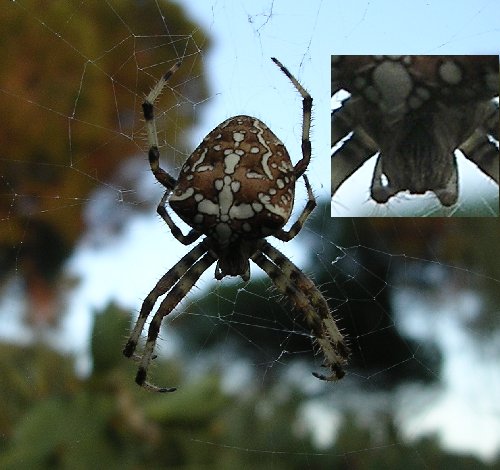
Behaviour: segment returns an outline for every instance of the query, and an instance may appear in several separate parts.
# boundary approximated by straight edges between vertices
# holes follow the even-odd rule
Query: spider
[[[297,235],[316,205],[310,184],[305,174],[311,157],[309,134],[311,122],[312,98],[297,80],[276,58],[271,58],[302,96],[303,108],[302,139],[302,158],[293,166],[286,147],[261,120],[245,115],[231,117],[213,129],[183,164],[177,180],[160,167],[158,138],[155,126],[154,104],[167,82],[180,66],[181,62],[176,63],[151,90],[142,105],[148,136],[150,169],[155,177],[166,189],[157,209],[158,213],[168,226],[173,236],[182,244],[190,245],[204,235],[204,238],[162,277],[143,302],[138,318],[122,354],[139,362],[136,383],[149,391],[172,392],[175,388],[159,387],[147,381],[148,370],[163,318],[168,315],[187,294],[203,273],[216,262],[215,277],[218,281],[227,276],[239,276],[246,282],[250,277],[250,259],[259,266],[270,278],[277,289],[289,299],[296,310],[302,313],[319,349],[324,355],[324,366],[330,369],[329,375],[312,374],[320,379],[330,381],[342,378],[348,355],[348,350],[332,316],[325,298],[310,279],[282,253],[265,240],[269,235],[283,241],[289,241]],[[303,210],[287,232],[283,228],[291,216],[294,199],[295,183],[302,176],[309,197]],[[142,330],[159,297],[165,295],[149,325],[146,342],[142,354],[135,353]],[[192,229],[185,235],[172,219],[167,210],[168,205]]]
[[[408,190],[415,195],[433,191],[443,206],[450,206],[456,203],[458,196],[458,175],[454,151],[458,149],[482,171],[498,184],[499,174],[498,131],[499,133],[498,102],[493,99],[498,93],[498,56],[332,56],[332,96],[342,88],[352,94],[332,116],[332,149],[352,132],[351,137],[334,150],[332,157],[332,196],[340,185],[370,157],[380,151],[371,184],[371,196],[376,202],[384,203],[401,191]]]

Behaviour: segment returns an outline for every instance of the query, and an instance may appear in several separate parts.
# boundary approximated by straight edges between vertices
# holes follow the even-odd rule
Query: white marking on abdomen
[[[229,149],[225,151],[224,166],[224,172],[227,174],[233,174],[235,170],[235,169],[239,162],[241,157],[241,151],[234,150],[230,149]]]
[[[194,188],[190,187],[184,192],[180,194],[172,193],[170,196],[169,200],[172,201],[181,201],[190,198],[194,193]]]
[[[193,164],[192,168],[192,172],[196,171],[196,167],[202,163],[208,151],[208,148],[204,148],[204,149],[198,160]]]
[[[459,66],[454,62],[449,60],[442,63],[439,68],[439,74],[442,79],[446,82],[452,85],[457,85],[461,81],[462,77],[462,73]]]
[[[263,137],[264,128],[259,127],[259,121],[255,119],[254,126],[260,131],[256,134],[259,141],[267,150],[262,156],[262,160],[261,161],[263,169],[268,178],[272,180],[273,176],[268,165],[269,158],[273,155],[271,150],[269,146]]]
[[[231,178],[228,176],[224,176],[223,186],[218,195],[218,198],[220,210],[220,215],[228,214],[231,207],[234,201],[233,192],[231,188]]]
[[[268,211],[283,218],[285,220],[287,219],[288,215],[287,211],[285,210],[281,207],[277,205],[271,203],[271,199],[270,195],[263,193],[259,193],[258,196],[259,200]]]
[[[243,141],[245,136],[244,133],[240,132],[233,132],[233,139],[235,142],[237,146],[238,146],[241,141]]]
[[[215,215],[215,216],[219,215],[219,205],[215,203],[208,199],[203,199],[203,200],[199,202],[197,208],[200,213],[208,215]]]
[[[242,203],[242,204],[232,206],[229,212],[229,216],[233,219],[247,219],[251,218],[256,215],[251,205],[246,203]]]

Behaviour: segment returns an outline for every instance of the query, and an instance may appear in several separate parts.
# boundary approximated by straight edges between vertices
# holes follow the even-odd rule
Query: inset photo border
[[[483,216],[498,217],[499,147],[499,58],[495,55],[462,55],[452,56],[422,55],[331,55],[331,178],[332,216]]]

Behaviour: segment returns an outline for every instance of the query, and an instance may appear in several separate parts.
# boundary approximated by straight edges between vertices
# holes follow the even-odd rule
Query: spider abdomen
[[[251,116],[240,115],[228,119],[211,131],[183,165],[176,185],[169,199],[170,206],[185,222],[195,229],[216,239],[218,243],[224,246],[240,238],[261,238],[272,234],[283,227],[289,218],[293,207],[295,180],[294,169],[285,146],[271,130],[260,120]]]

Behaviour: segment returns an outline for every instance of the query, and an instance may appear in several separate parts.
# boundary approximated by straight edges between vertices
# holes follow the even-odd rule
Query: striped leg
[[[487,131],[498,143],[499,139],[499,130],[500,125],[499,118],[499,102],[491,101],[488,107],[489,112],[486,120],[486,125]]]
[[[302,158],[294,167],[295,175],[297,179],[305,172],[309,164],[311,156],[311,147],[310,136],[311,118],[313,98],[311,96],[302,86],[298,81],[280,61],[275,58],[271,58],[274,62],[289,79],[297,90],[301,95],[303,99],[303,112],[302,135],[302,142],[301,146],[302,150]]]
[[[344,138],[352,131],[353,132],[350,138],[341,144],[340,148],[336,149],[332,155],[331,160],[331,178],[332,184],[331,191],[332,197],[345,180],[346,180],[372,156],[378,151],[377,145],[360,126],[356,125],[355,111],[356,101],[351,98],[344,101],[343,106],[337,110],[332,114],[331,135],[331,145],[333,150],[340,142]]]
[[[302,212],[297,220],[293,224],[289,231],[286,231],[282,229],[277,232],[273,235],[280,240],[284,241],[288,241],[295,237],[299,233],[307,219],[316,206],[316,200],[312,192],[312,190],[306,175],[303,175],[303,177],[306,187],[308,195],[308,200]]]
[[[176,388],[159,387],[146,381],[149,365],[151,361],[163,318],[171,312],[187,294],[195,284],[203,273],[215,262],[215,256],[209,251],[200,259],[190,267],[180,279],[177,279],[175,284],[161,303],[151,321],[148,331],[148,336],[144,350],[138,359],[140,363],[135,380],[137,384],[152,392],[174,392]],[[131,339],[125,349],[128,354],[127,347]]]
[[[157,212],[163,219],[170,229],[173,236],[180,242],[185,245],[189,245],[198,239],[203,233],[197,231],[193,229],[189,231],[187,235],[184,235],[174,222],[168,213],[166,207],[167,199],[171,191],[167,190],[161,200],[157,208]]]
[[[468,159],[475,163],[483,173],[489,176],[499,184],[499,162],[500,158],[498,145],[489,140],[487,133],[498,141],[499,117],[498,104],[493,101],[490,101],[487,108],[484,127],[479,127],[460,147],[460,149]]]
[[[167,293],[189,270],[193,263],[199,259],[207,250],[206,244],[201,242],[182,258],[160,279],[156,285],[144,300],[136,323],[123,351],[123,354],[127,357],[133,356],[146,321],[159,297]]]
[[[159,392],[173,392],[177,388],[169,388],[159,387],[146,381],[147,373],[163,318],[172,312],[177,305],[187,294],[195,284],[199,278],[216,260],[215,256],[209,251],[200,259],[190,267],[171,289],[161,303],[157,311],[151,321],[148,331],[148,335],[144,350],[140,358],[140,362],[136,378],[136,383],[150,391]]]
[[[345,375],[344,368],[349,354],[349,350],[345,343],[342,335],[338,329],[324,297],[311,280],[301,272],[299,268],[295,265],[279,251],[265,241],[259,251],[252,256],[252,260],[267,273],[278,290],[288,297],[296,310],[302,313],[308,326],[311,330],[320,349],[324,356],[324,366],[330,368],[332,373],[327,376],[316,373],[312,373],[318,378],[330,381],[340,379]]]
[[[171,190],[176,185],[176,180],[159,166],[159,146],[154,115],[154,103],[162,91],[164,87],[173,74],[179,69],[181,62],[179,61],[161,78],[146,97],[142,105],[144,118],[145,118],[148,139],[149,149],[148,155],[151,169],[155,177],[162,185]]]

